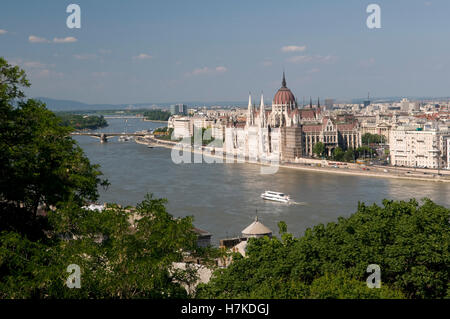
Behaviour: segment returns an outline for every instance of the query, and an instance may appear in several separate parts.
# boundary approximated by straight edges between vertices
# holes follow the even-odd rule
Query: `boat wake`
[[[289,201],[289,204],[292,205],[297,205],[304,206],[309,204],[306,202],[301,202]]]

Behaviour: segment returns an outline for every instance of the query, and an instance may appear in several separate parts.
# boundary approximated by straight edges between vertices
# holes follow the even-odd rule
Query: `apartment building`
[[[448,142],[450,138],[450,134],[448,130],[428,129],[401,127],[391,131],[390,142],[390,148],[391,164],[395,166],[420,167],[429,168],[444,168],[448,162],[446,155],[448,151]]]

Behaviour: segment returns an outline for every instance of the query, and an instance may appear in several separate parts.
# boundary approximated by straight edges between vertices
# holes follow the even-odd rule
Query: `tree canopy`
[[[197,297],[204,298],[450,298],[448,284],[450,280],[450,254],[449,250],[450,238],[450,210],[425,199],[422,205],[413,199],[408,202],[385,200],[382,206],[375,205],[369,206],[359,203],[357,212],[348,218],[339,217],[338,221],[325,225],[321,224],[306,230],[303,236],[296,238],[288,233],[283,233],[281,239],[264,237],[259,239],[250,239],[247,247],[246,258],[236,255],[232,264],[226,269],[217,270],[209,283],[199,287]],[[378,264],[381,268],[381,289],[371,289],[366,286],[366,280],[369,275],[366,271],[369,264]]]
[[[149,110],[144,112],[144,116],[147,120],[151,120],[166,121],[170,118],[171,114],[169,111],[157,110]]]
[[[107,185],[107,181],[101,179],[101,173],[98,165],[92,165],[84,154],[82,150],[69,135],[71,128],[62,126],[60,120],[40,102],[32,99],[25,100],[23,91],[21,87],[30,85],[23,71],[17,67],[9,65],[4,59],[0,58],[1,83],[0,98],[0,231],[9,229],[34,233],[36,229],[32,230],[33,225],[39,228],[37,212],[39,207],[46,207],[57,206],[61,203],[71,200],[81,204],[98,198],[98,185]]]
[[[317,155],[318,157],[322,157],[325,153],[325,145],[321,142],[317,142],[313,147],[313,153]]]
[[[102,211],[91,211],[84,208],[85,203],[98,199],[98,187],[108,183],[101,178],[100,166],[92,164],[69,134],[72,128],[64,126],[59,118],[40,102],[32,99],[26,100],[21,88],[29,85],[24,72],[0,58],[0,277],[0,298],[162,298],[187,297],[186,290],[178,283],[196,279],[187,271],[171,270],[172,263],[181,261],[185,252],[198,253],[191,217],[175,219],[165,209],[166,201],[149,196],[135,208],[122,208],[114,204]],[[81,270],[81,289],[70,289],[66,286],[67,268],[71,264],[79,265]]]
[[[80,115],[71,113],[63,112],[56,113],[57,117],[61,119],[61,123],[62,125],[71,127],[76,130],[89,129],[95,129],[105,127],[109,125],[102,115],[98,116],[94,115],[95,116],[89,115],[90,116],[84,115]]]
[[[385,136],[377,134],[366,133],[362,135],[361,140],[361,141],[363,145],[376,144],[382,144],[386,142],[386,140]]]
[[[181,261],[183,251],[196,251],[196,236],[192,229],[192,219],[188,217],[175,219],[165,211],[165,200],[148,197],[134,209],[112,205],[102,211],[90,211],[73,204],[69,204],[49,214],[49,222],[53,227],[49,235],[52,239],[52,243],[46,243],[31,241],[24,236],[14,232],[3,232],[0,236],[0,298],[165,298],[187,298],[186,290],[175,282],[170,271],[173,262]],[[66,270],[70,264],[77,264],[81,270],[81,289],[68,289],[65,281],[69,275]],[[182,278],[185,273],[178,271],[177,276]]]

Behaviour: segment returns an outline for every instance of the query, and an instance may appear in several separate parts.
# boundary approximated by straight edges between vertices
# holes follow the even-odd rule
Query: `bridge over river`
[[[108,139],[114,137],[119,136],[123,136],[132,137],[130,136],[139,137],[143,137],[150,134],[151,133],[145,132],[125,133],[113,133],[89,132],[72,132],[71,135],[84,136],[89,136],[100,139],[100,142],[103,143],[107,142]]]

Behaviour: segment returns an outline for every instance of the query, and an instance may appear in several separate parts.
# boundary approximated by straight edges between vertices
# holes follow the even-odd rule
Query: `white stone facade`
[[[435,169],[444,167],[445,163],[443,159],[446,153],[447,147],[444,143],[447,143],[449,135],[448,131],[430,130],[414,130],[400,127],[391,131],[390,144],[390,148],[391,164],[396,166],[417,167],[431,168]]]
[[[447,140],[447,169],[449,169],[450,171],[450,137],[448,137]]]

